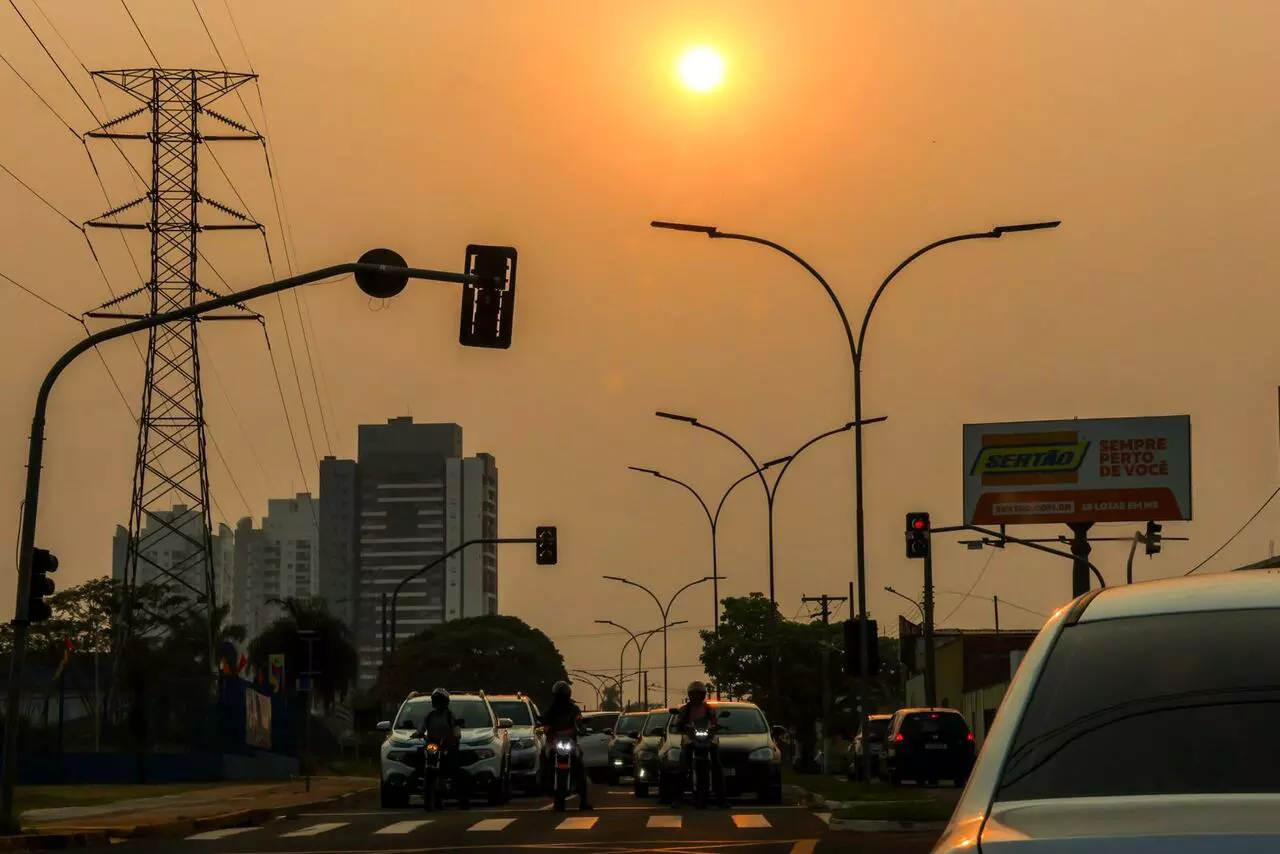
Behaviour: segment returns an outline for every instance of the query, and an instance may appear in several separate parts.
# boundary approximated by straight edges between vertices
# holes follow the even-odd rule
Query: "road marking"
[[[195,834],[186,838],[189,841],[211,841],[224,839],[261,829],[257,827],[237,827],[212,830]]]
[[[682,817],[679,815],[654,815],[649,817],[646,827],[654,829],[681,829],[682,825]]]
[[[818,840],[808,839],[804,840],[798,840],[792,845],[791,854],[813,854],[816,848]]]
[[[592,829],[598,820],[596,817],[584,816],[565,818],[557,827],[556,830],[588,830]]]
[[[393,823],[374,832],[378,835],[401,835],[410,833],[422,827],[431,823],[431,820],[410,820]]]
[[[815,813],[816,817],[820,819],[824,823],[829,825],[832,815],[831,813],[827,812],[819,812]]]
[[[283,834],[279,838],[287,838],[310,837],[319,835],[342,827],[347,826],[348,822],[330,822],[326,823],[321,823],[302,828],[298,830]]]
[[[762,829],[772,827],[771,823],[762,815],[758,814],[751,814],[737,813],[732,816],[733,822],[738,829]]]
[[[484,819],[469,827],[467,831],[502,831],[517,819],[511,818],[495,818],[493,819]]]

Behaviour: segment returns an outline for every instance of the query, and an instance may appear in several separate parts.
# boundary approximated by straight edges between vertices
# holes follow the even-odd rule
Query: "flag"
[[[70,638],[64,638],[64,653],[61,661],[53,676],[54,680],[60,679],[64,671],[70,660],[71,656],[74,651],[74,645]]]
[[[285,658],[284,654],[272,654],[269,659],[269,668],[268,679],[273,691],[281,691],[285,684]]]

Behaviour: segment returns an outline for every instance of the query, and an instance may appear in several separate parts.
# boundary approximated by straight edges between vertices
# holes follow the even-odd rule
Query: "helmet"
[[[694,702],[700,702],[705,700],[707,692],[706,687],[701,681],[695,680],[688,685],[687,692],[689,699]]]
[[[568,700],[571,696],[571,685],[566,681],[562,680],[557,682],[553,685],[552,692],[553,696],[562,696]]]
[[[446,689],[440,688],[436,688],[431,695],[431,702],[433,707],[437,709],[444,709],[448,707],[450,702],[450,694]]]

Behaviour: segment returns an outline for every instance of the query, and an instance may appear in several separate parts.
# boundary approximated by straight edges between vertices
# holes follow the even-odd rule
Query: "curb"
[[[948,822],[921,822],[876,820],[842,819],[832,818],[829,824],[829,831],[834,832],[857,832],[872,833],[895,832],[942,832],[946,827]]]
[[[795,800],[799,805],[817,808],[826,808],[829,804],[824,798],[802,787],[791,784],[783,784],[782,789],[784,800],[790,798]]]

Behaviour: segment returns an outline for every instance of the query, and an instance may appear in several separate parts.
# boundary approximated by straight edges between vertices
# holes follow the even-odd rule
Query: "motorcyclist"
[[[707,703],[707,688],[701,681],[694,680],[687,688],[688,701],[678,710],[675,729],[682,735],[681,749],[682,782],[674,794],[673,805],[678,807],[683,798],[685,784],[690,778],[692,767],[691,737],[696,725],[704,722],[714,728],[716,721],[715,709]],[[726,807],[726,799],[723,770],[720,759],[718,742],[713,739],[710,745],[710,753],[713,787],[718,807]]]
[[[589,801],[589,789],[581,749],[577,742],[578,736],[585,734],[582,728],[582,711],[571,698],[571,685],[565,681],[557,681],[552,690],[552,702],[541,716],[540,723],[549,731],[544,754],[543,768],[554,769],[554,746],[556,733],[573,732],[575,745],[571,766],[571,773],[574,785],[579,793],[579,809],[586,811],[593,809]]]
[[[458,749],[461,738],[461,725],[450,709],[450,696],[448,690],[437,688],[431,694],[431,708],[424,719],[422,731],[425,741],[437,743],[444,752],[441,761],[441,773],[446,774],[452,782],[461,808],[467,811],[470,807],[470,776],[463,767]]]

